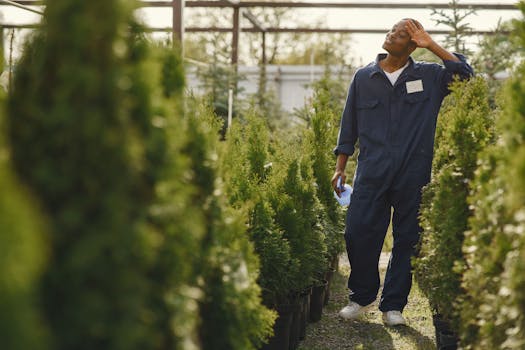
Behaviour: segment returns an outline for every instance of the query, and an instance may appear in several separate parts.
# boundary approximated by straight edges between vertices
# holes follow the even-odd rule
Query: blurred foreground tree
[[[15,179],[9,159],[9,152],[5,144],[5,123],[4,106],[5,98],[4,94],[0,89],[0,336],[2,348],[13,350],[24,350],[28,349],[43,350],[50,348],[45,328],[38,305],[38,282],[46,263],[47,248],[44,234],[47,224],[38,209],[37,202],[30,192]]]
[[[110,349],[114,350],[153,349],[152,319],[144,302],[148,294],[145,254],[149,248],[137,224],[153,195],[152,180],[145,171],[151,166],[148,141],[152,129],[149,93],[139,64],[146,53],[146,45],[135,36],[139,29],[132,19],[132,8],[119,0],[56,0],[47,3],[43,24],[26,45],[15,75],[8,105],[8,133],[14,167],[19,177],[39,199],[49,219],[50,253],[49,268],[45,271],[41,287],[41,297],[44,316],[53,335],[53,349]]]

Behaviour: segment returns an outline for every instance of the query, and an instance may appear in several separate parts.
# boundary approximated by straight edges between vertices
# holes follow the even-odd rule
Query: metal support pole
[[[267,67],[266,47],[266,33],[264,30],[262,33],[262,58],[260,66],[259,85],[259,90],[260,94],[264,95],[266,91],[267,79],[267,74],[266,70]]]
[[[172,38],[174,45],[177,40],[180,44],[181,50],[183,50],[184,32],[185,31],[184,26],[184,16],[185,0],[172,0],[173,18],[173,38]]]
[[[239,46],[240,26],[240,10],[239,6],[234,6],[233,11],[233,20],[232,43],[232,52],[231,63],[236,66],[238,62],[238,50]]]

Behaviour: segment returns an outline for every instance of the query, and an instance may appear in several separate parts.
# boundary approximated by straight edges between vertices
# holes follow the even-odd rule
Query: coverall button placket
[[[399,81],[400,77],[393,88],[390,106],[391,120],[392,128],[391,126],[390,145],[393,146],[401,146],[406,139],[406,135],[403,134],[400,129],[401,119],[404,115],[400,112],[403,110],[403,104],[404,102],[403,97],[404,93],[402,85],[399,85]]]
[[[400,116],[397,112],[398,106],[398,100],[395,95],[395,91],[393,91],[390,96],[389,100],[390,112],[390,117],[391,125],[389,138],[389,142],[390,146],[394,146],[398,144],[397,140],[397,136],[399,132],[399,125],[400,119],[399,121]]]

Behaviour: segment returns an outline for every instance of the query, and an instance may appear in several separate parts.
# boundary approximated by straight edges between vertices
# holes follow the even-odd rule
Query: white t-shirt
[[[390,73],[385,71],[384,72],[390,81],[393,87],[395,84],[395,83],[405,68],[409,65],[409,61],[407,61],[407,63],[402,67],[395,71]]]

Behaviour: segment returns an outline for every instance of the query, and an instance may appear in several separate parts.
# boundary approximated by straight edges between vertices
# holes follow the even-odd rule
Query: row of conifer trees
[[[266,116],[254,107],[237,119],[223,141],[220,134],[222,126],[207,103],[185,94],[183,64],[176,50],[148,42],[127,0],[57,0],[47,2],[42,26],[29,38],[16,69],[11,90],[2,99],[0,122],[0,338],[5,349],[189,349],[258,349],[271,335],[278,305],[290,302],[294,295],[321,280],[331,260],[342,251],[341,210],[335,206],[329,185],[332,163],[329,150],[336,136],[338,113],[334,108],[328,84],[319,83],[308,126],[299,126],[294,137],[270,133]]]
[[[428,297],[435,314],[450,323],[450,330],[458,336],[459,344],[466,349],[523,349],[525,345],[525,173],[525,63],[521,62],[513,71],[496,98],[497,106],[493,109],[489,104],[490,98],[485,81],[480,78],[456,84],[440,115],[431,183],[424,191],[421,220],[424,229],[419,257],[415,260],[416,276],[421,287]],[[522,48],[525,47],[525,21],[522,19],[513,23]],[[525,3],[521,2],[521,9],[525,14]]]

